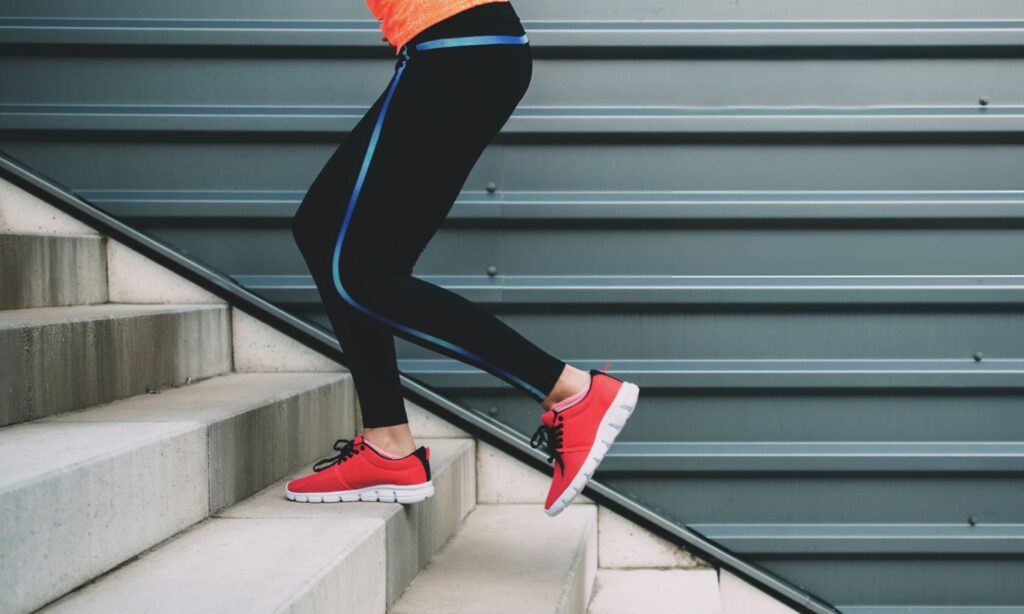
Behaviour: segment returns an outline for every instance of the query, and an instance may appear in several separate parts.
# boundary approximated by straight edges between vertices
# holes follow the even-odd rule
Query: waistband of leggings
[[[523,45],[529,42],[526,33],[518,36],[512,35],[480,35],[442,38],[422,41],[414,44],[410,43],[405,44],[399,51],[399,56],[408,59],[414,56],[434,49],[480,45],[509,44]]]
[[[519,36],[526,33],[511,2],[503,1],[500,2],[487,2],[465,9],[429,26],[417,33],[405,43],[412,52],[418,43],[432,40],[487,35],[508,35]]]

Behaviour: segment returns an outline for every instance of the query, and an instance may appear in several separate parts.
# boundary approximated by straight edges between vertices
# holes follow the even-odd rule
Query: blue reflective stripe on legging
[[[489,35],[447,38],[427,41],[414,45],[417,51],[443,47],[471,45],[498,44],[523,44],[529,42],[525,34],[521,36],[503,35]]]
[[[509,381],[517,383],[540,401],[544,400],[547,394],[532,386],[506,370],[463,348],[444,340],[410,328],[373,311],[356,302],[343,287],[339,271],[339,264],[342,243],[379,136],[384,116],[401,75],[406,66],[404,59],[394,77],[381,108],[368,145],[357,180],[349,201],[345,217],[334,248],[332,266],[333,278],[336,288],[344,300],[360,311],[387,324],[392,327],[435,344],[449,349],[467,358],[479,366],[488,366],[493,373],[500,374]],[[490,37],[467,37],[471,38],[492,38]]]

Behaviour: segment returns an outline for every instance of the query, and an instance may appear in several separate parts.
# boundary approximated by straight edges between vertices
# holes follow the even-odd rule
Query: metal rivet
[[[489,415],[494,416],[496,416],[499,412],[497,407],[495,406],[490,406],[488,410]]]
[[[974,515],[970,515],[967,520],[969,525],[974,526],[976,526],[978,522],[978,518]]]
[[[978,362],[982,361],[983,356],[982,352],[978,351],[973,354],[973,357],[976,362]]]
[[[984,96],[979,99],[979,104],[983,106],[987,106],[989,104],[990,100],[988,96]]]
[[[496,183],[492,182],[488,182],[486,186],[486,191],[487,189],[488,193],[492,193],[496,192],[497,188]]]
[[[497,268],[494,266],[490,266],[487,268],[487,272],[488,276],[493,277],[497,274]]]

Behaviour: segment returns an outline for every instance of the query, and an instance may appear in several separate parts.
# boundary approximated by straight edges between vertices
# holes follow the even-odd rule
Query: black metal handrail
[[[65,186],[17,161],[8,154],[0,150],[0,177],[185,278],[280,332],[346,367],[347,361],[336,338],[325,330],[291,314],[244,288],[229,276],[151,235],[133,227],[101,210]],[[691,551],[720,569],[724,568],[780,601],[800,611],[820,614],[840,612],[836,608],[792,583],[753,563],[744,560],[723,546],[697,532],[662,515],[595,478],[589,482],[582,494],[672,543]],[[543,453],[531,447],[527,438],[507,425],[445,397],[432,387],[404,373],[399,374],[404,396],[425,409],[532,467],[549,474],[550,468]]]

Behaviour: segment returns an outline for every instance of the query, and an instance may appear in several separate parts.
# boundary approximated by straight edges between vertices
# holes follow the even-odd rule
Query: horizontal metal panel
[[[852,20],[748,21],[638,21],[632,20],[546,21],[522,19],[532,47],[613,47],[806,46],[828,47],[849,46],[959,46],[1024,46],[1024,20],[948,20],[856,21]],[[312,20],[176,19],[48,17],[5,17],[0,20],[0,43],[99,45],[237,45],[269,47],[276,46],[382,46],[379,25],[375,20]]]
[[[876,108],[808,108],[804,109],[770,108],[731,109],[666,107],[662,108],[590,107],[543,108],[520,106],[501,130],[505,134],[547,135],[552,134],[646,134],[659,135],[713,133],[742,135],[750,133],[853,133],[857,134],[934,132],[1001,133],[1024,132],[1024,107]],[[323,135],[349,132],[366,111],[361,107],[177,106],[148,105],[128,106],[102,105],[8,105],[0,105],[0,130],[37,131],[133,131],[281,133],[295,135],[308,132]]]
[[[882,605],[872,606],[864,606],[840,604],[836,607],[844,614],[1020,614],[1021,609],[1017,606],[1004,606],[994,605],[990,606],[980,605],[945,606]]]
[[[872,604],[901,607],[896,610],[881,610],[887,614],[998,614],[1019,613],[1024,599],[1024,583],[1018,582],[1024,573],[1024,562],[1019,555],[925,555],[864,556],[794,558],[788,555],[755,557],[755,562],[792,580],[807,590],[819,593],[824,588],[834,604]],[[906,606],[931,606],[915,610]],[[840,607],[843,614],[851,611],[845,607]],[[1012,608],[1000,610],[996,606]]]
[[[489,181],[506,191],[665,191],[678,190],[767,191],[790,190],[833,191],[1021,191],[1020,154],[1022,138],[996,134],[990,141],[965,135],[911,135],[846,138],[842,135],[804,135],[791,141],[766,136],[732,140],[717,136],[656,143],[618,138],[546,142],[509,141],[500,135],[496,143],[486,148],[464,184],[469,189],[484,189]],[[194,190],[297,190],[307,188],[341,140],[310,135],[309,139],[254,139],[244,134],[223,135],[214,140],[206,132],[163,141],[139,134],[134,140],[102,133],[83,139],[55,138],[51,135],[0,133],[0,143],[7,152],[48,171],[74,189],[165,189],[184,185]]]
[[[562,304],[607,305],[641,304],[702,305],[763,304],[768,305],[832,305],[979,304],[1024,305],[1024,276],[989,277],[980,275],[962,276],[745,276],[559,276],[442,276],[416,275],[421,279],[455,292],[477,303],[500,303],[542,305]],[[278,304],[319,301],[319,294],[310,276],[234,275],[235,279],[245,287]]]
[[[783,472],[821,473],[879,473],[912,472],[923,474],[958,472],[975,473],[1024,472],[1024,442],[845,442],[825,441],[821,442],[760,441],[756,442],[680,442],[614,443],[600,467],[602,473],[648,472],[653,473],[741,473],[761,472],[773,474]]]
[[[817,388],[811,382],[806,388],[761,389],[724,387],[694,388],[682,386],[659,388],[641,386],[641,408],[617,441],[622,443],[645,442],[714,442],[727,443],[773,441],[795,442],[1024,442],[1024,420],[1020,420],[1020,409],[1024,404],[1024,386],[1012,386],[1007,391],[968,385],[961,388],[911,389],[898,387]],[[471,407],[494,416],[525,434],[537,429],[538,404],[497,380],[480,377],[476,381],[478,388],[457,385],[445,392],[461,399]],[[569,361],[579,368],[601,368],[605,362],[612,362],[610,372],[616,375],[617,361]],[[430,384],[432,375],[416,376]],[[631,382],[647,377],[630,374]],[[649,369],[655,372],[660,364],[653,363]]]
[[[999,222],[1024,220],[1024,192],[1020,191],[711,191],[546,191],[500,191],[495,193],[466,189],[458,196],[446,220],[504,221],[508,220],[546,222],[560,220],[591,221],[621,220],[644,221],[716,221],[738,225],[746,221],[809,220],[834,221],[877,220],[966,221],[973,220]],[[249,191],[245,190],[84,190],[77,193],[114,216],[142,223],[155,218],[181,221],[206,218],[291,221],[305,192],[300,190]]]
[[[826,52],[797,61],[784,61],[761,48],[744,54],[733,51],[704,51],[680,57],[664,54],[638,62],[635,58],[601,56],[581,58],[536,57],[529,88],[519,106],[523,109],[562,107],[599,107],[613,110],[652,107],[675,107],[742,114],[747,110],[836,108],[841,109],[947,109],[954,112],[1019,107],[1024,103],[1024,80],[1004,77],[1007,72],[1019,71],[1024,58],[1024,48],[1018,53],[919,54],[895,53],[885,58],[849,53],[836,57]],[[0,89],[0,103],[19,105],[153,105],[192,108],[227,106],[244,112],[253,104],[259,108],[310,107],[350,114],[349,107],[368,108],[390,79],[396,62],[393,56],[342,52],[327,48],[275,52],[261,48],[232,51],[159,48],[139,59],[139,48],[60,48],[20,48],[18,55],[0,55],[0,72],[12,81],[32,86]]]
[[[662,20],[710,20],[733,19],[749,20],[804,19],[886,20],[897,19],[1024,19],[1024,11],[1017,0],[988,0],[981,4],[971,0],[903,0],[897,3],[886,0],[861,0],[855,3],[842,0],[765,0],[755,3],[737,3],[731,0],[714,0],[696,3],[659,0],[635,0],[627,4],[614,0],[565,0],[553,3],[546,0],[516,0],[514,5],[523,20],[540,18],[578,21],[582,18],[600,20],[642,19],[647,22]],[[243,5],[231,2],[211,2],[207,0],[181,0],[171,3],[161,0],[107,0],[102,3],[83,3],[79,0],[50,0],[42,4],[35,0],[5,0],[4,9],[7,15],[107,17],[114,15],[125,18],[155,17],[164,18],[196,17],[282,19],[311,18],[327,19],[348,18],[367,18],[369,14],[364,3],[329,0],[305,0],[300,3],[282,3],[276,0],[250,0]]]
[[[690,527],[738,552],[775,555],[795,554],[810,558],[819,555],[851,554],[882,555],[944,554],[951,556],[973,554],[1005,555],[1009,554],[1024,555],[1024,524],[980,524],[973,526],[965,522],[957,524],[831,524],[825,523],[803,524],[697,524]]]
[[[1019,390],[1024,384],[1024,360],[1016,359],[893,359],[786,360],[776,359],[755,360],[703,359],[651,359],[635,360],[612,356],[604,359],[586,358],[568,360],[578,368],[600,368],[604,362],[611,362],[613,375],[634,382],[651,393],[658,391],[730,390],[747,389],[766,391],[798,389],[823,390],[863,390],[922,389],[934,391],[941,389],[997,388],[1007,390]],[[402,371],[444,389],[494,388],[495,376],[466,364],[446,359],[422,358],[401,358]]]
[[[672,475],[642,473],[628,476],[616,473],[602,474],[599,468],[597,475],[617,489],[660,510],[671,510],[674,518],[688,525],[706,523],[740,524],[752,522],[774,524],[849,523],[892,524],[966,524],[969,517],[976,516],[983,524],[1024,523],[1024,492],[1020,487],[1021,476],[1016,473],[903,473],[753,472],[676,474]]]
[[[987,358],[979,367],[996,359],[1017,360],[1024,345],[1024,322],[1018,309],[989,307],[879,308],[862,307],[770,308],[764,305],[723,308],[659,309],[646,305],[633,309],[572,309],[556,306],[546,310],[530,309],[510,310],[502,315],[504,320],[529,338],[545,340],[545,348],[559,356],[614,359],[625,369],[630,361],[677,359],[723,360],[722,370],[730,369],[730,360],[742,364],[749,360],[787,361],[847,359],[858,361],[887,360],[951,360],[952,371],[960,371],[959,360],[968,361],[978,351]],[[747,375],[748,386],[765,384],[773,378],[767,365],[762,365],[769,373]],[[859,376],[837,367],[840,372],[832,385],[843,386],[842,382]],[[958,376],[952,372],[948,377],[954,382]],[[906,382],[902,375],[894,378]],[[790,370],[780,365],[779,371]]]

